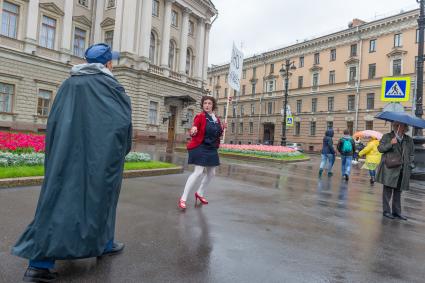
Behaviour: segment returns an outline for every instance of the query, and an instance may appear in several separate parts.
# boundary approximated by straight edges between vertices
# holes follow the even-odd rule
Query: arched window
[[[155,64],[155,57],[156,41],[155,35],[152,31],[151,33],[150,40],[149,57],[151,63],[154,64]]]
[[[174,66],[175,50],[175,45],[173,41],[170,41],[169,50],[169,61],[168,63],[170,70],[174,70]]]
[[[188,47],[186,54],[186,66],[185,71],[186,75],[190,76],[192,75],[191,72],[192,58],[192,54],[190,49]]]

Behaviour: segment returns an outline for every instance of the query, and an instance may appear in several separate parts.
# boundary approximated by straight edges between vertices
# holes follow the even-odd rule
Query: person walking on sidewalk
[[[334,135],[334,132],[332,128],[331,128],[327,130],[323,139],[323,142],[321,156],[321,160],[319,172],[319,178],[322,177],[323,172],[326,166],[328,177],[330,177],[333,175],[332,170],[335,160],[335,155],[336,153],[333,145],[333,141],[332,139]]]
[[[364,148],[364,144],[363,144],[361,139],[360,137],[356,137],[355,140],[355,149],[353,158],[353,162],[351,162],[355,165],[359,164],[358,163],[359,156],[359,152]]]
[[[199,199],[202,204],[209,204],[204,194],[204,190],[214,176],[216,167],[220,165],[218,151],[220,143],[220,138],[226,125],[221,123],[219,118],[215,116],[214,111],[217,107],[217,103],[214,97],[210,96],[203,96],[201,100],[201,107],[203,111],[195,116],[192,128],[190,130],[191,140],[187,143],[188,155],[188,164],[191,164],[195,165],[193,173],[188,178],[182,195],[177,206],[183,210],[187,207],[186,203],[189,193],[194,187],[197,180],[203,173],[206,169],[206,173],[203,177],[200,186],[195,194],[195,201]]]
[[[347,130],[344,130],[344,136],[340,139],[338,143],[337,148],[341,155],[341,169],[343,177],[347,182],[349,179],[351,169],[351,165],[354,153],[355,148],[355,144],[353,139],[350,135],[349,129],[345,129]]]
[[[370,178],[370,182],[372,185],[375,183],[376,169],[379,164],[381,160],[381,154],[378,150],[379,142],[375,137],[371,137],[369,142],[368,142],[366,147],[359,152],[359,156],[362,157],[362,156],[366,156],[366,160],[363,166],[362,165],[362,169],[367,169],[369,172]]]
[[[57,273],[52,272],[56,260],[68,260],[116,254],[123,250],[125,244],[114,241],[115,229],[116,211],[122,180],[125,157],[131,148],[132,136],[131,102],[123,87],[112,74],[112,60],[118,58],[119,54],[112,51],[107,44],[97,44],[88,48],[85,54],[86,64],[77,65],[72,68],[70,77],[63,82],[55,98],[48,118],[45,155],[45,176],[34,218],[12,249],[12,254],[29,260],[29,265],[22,279],[27,282],[51,282],[57,279]]]
[[[401,192],[409,190],[409,184],[413,161],[414,159],[414,146],[413,139],[405,133],[409,130],[407,125],[397,122],[393,122],[393,131],[382,136],[378,149],[383,155],[377,170],[376,181],[379,183],[383,184],[383,216],[391,219],[398,218],[403,220],[407,220],[407,218],[401,214]],[[389,204],[392,197],[392,205]]]

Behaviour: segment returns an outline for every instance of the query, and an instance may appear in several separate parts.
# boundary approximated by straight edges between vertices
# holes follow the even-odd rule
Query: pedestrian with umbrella
[[[397,218],[403,220],[407,220],[407,218],[401,214],[401,192],[409,190],[409,182],[414,159],[414,146],[413,139],[406,134],[409,129],[409,125],[420,128],[425,128],[425,121],[419,118],[414,117],[404,112],[391,112],[387,111],[378,114],[375,118],[392,122],[392,132],[384,134],[377,149],[383,154],[377,170],[376,181],[383,184],[383,216],[392,219]]]
[[[372,185],[375,183],[376,169],[379,164],[381,160],[381,154],[378,150],[379,142],[378,140],[382,138],[382,134],[378,132],[368,130],[360,132],[358,136],[362,136],[365,138],[369,138],[369,142],[367,143],[366,147],[362,149],[359,153],[359,157],[366,156],[366,160],[361,169],[368,169],[370,177],[370,182]]]

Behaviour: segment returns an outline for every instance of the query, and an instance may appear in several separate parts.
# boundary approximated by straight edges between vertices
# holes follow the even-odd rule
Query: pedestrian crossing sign
[[[293,126],[293,116],[287,116],[286,123],[287,126]]]
[[[410,85],[410,77],[386,77],[382,79],[381,98],[382,101],[401,102],[405,101],[409,101]]]

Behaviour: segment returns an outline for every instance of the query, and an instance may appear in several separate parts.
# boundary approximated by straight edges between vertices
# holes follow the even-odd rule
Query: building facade
[[[287,59],[294,63],[296,69],[290,71],[288,91],[288,103],[294,119],[294,125],[287,128],[286,134],[288,142],[302,143],[305,150],[314,151],[321,150],[322,139],[327,128],[334,128],[336,138],[342,136],[344,129],[349,129],[351,133],[361,130],[370,129],[385,132],[389,131],[389,125],[382,121],[374,119],[375,115],[382,110],[386,103],[381,101],[381,81],[383,77],[411,76],[412,83],[410,101],[403,104],[405,111],[412,111],[414,96],[418,43],[417,21],[420,10],[413,10],[368,23],[355,19],[350,24],[348,29],[276,50],[249,57],[244,60],[240,94],[235,92],[227,85],[228,64],[209,68],[208,79],[208,89],[219,100],[218,115],[225,116],[227,97],[232,97],[228,113],[228,129],[225,143],[241,143],[245,144],[268,143],[280,145],[283,128],[284,80],[279,74],[282,65]]]
[[[186,139],[185,131],[197,108],[196,102],[205,91],[207,80],[207,71],[209,36],[210,27],[217,11],[210,0],[17,0],[0,0],[1,13],[0,48],[0,130],[15,130],[44,131],[51,104],[60,85],[69,75],[70,68],[76,64],[84,63],[84,53],[87,47],[94,43],[105,42],[121,53],[120,61],[114,63],[113,73],[126,89],[127,93],[132,98],[133,118],[133,126],[136,138],[156,140],[181,141]]]

